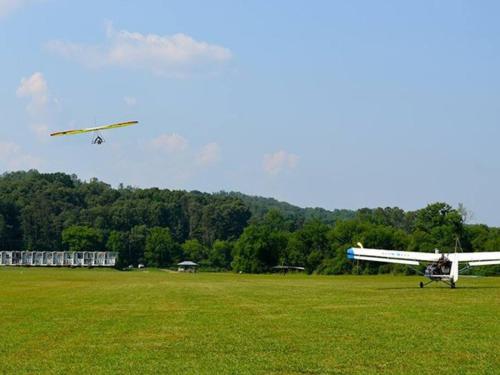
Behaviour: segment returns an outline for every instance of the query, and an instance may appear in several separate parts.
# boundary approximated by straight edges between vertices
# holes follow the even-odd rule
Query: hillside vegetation
[[[345,250],[358,242],[364,243],[365,247],[430,251],[437,248],[443,251],[453,251],[458,237],[464,251],[500,250],[500,230],[482,225],[466,225],[462,208],[456,209],[445,203],[434,203],[418,211],[406,212],[398,208],[385,208],[329,211],[317,208],[304,209],[268,198],[252,197],[237,193],[223,193],[212,194],[152,188],[148,189],[121,186],[116,188],[98,180],[82,181],[76,177],[61,173],[43,174],[36,171],[5,173],[0,179],[0,245],[2,250],[75,251],[114,251],[119,253],[119,267],[142,263],[155,267],[169,267],[184,259],[200,262],[205,269],[257,273],[267,272],[277,265],[304,266],[308,273],[337,274],[355,273],[412,272],[404,267],[373,264],[354,264],[346,260]],[[492,267],[483,272],[497,273],[499,268]]]

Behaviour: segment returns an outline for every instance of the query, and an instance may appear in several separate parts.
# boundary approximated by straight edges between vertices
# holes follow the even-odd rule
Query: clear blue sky
[[[320,206],[328,209],[397,206],[411,211],[434,201],[462,204],[474,212],[474,221],[500,226],[500,21],[500,3],[496,1],[206,1],[140,1],[0,0],[0,97],[2,121],[0,128],[0,171],[35,167],[42,171],[65,171],[87,179],[94,176],[111,183],[207,191],[232,190],[273,197],[303,206]],[[140,120],[140,126],[105,133],[106,145],[92,147],[89,135],[50,139],[48,132],[130,119]]]

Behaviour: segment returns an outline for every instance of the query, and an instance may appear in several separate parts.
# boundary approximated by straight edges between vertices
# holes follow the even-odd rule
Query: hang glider
[[[425,284],[420,282],[421,288],[433,282],[442,281],[455,288],[460,273],[472,267],[494,265],[500,265],[500,252],[452,253],[440,253],[437,249],[435,253],[426,253],[393,250],[373,249],[357,248],[351,248],[347,250],[347,259],[356,260],[369,261],[417,266],[423,263],[428,264],[425,271],[424,276],[431,280]],[[467,263],[463,269],[459,269],[459,263]]]
[[[84,129],[71,130],[56,132],[49,135],[53,137],[60,136],[74,135],[88,133],[97,133],[97,136],[93,138],[92,144],[100,144],[104,143],[104,139],[100,133],[101,131],[131,126],[138,124],[138,121],[130,121],[126,122],[117,123]]]

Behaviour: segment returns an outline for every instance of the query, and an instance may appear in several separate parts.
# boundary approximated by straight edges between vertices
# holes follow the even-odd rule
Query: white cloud
[[[6,168],[11,170],[28,169],[39,168],[42,164],[42,160],[29,154],[24,153],[19,145],[15,143],[11,142],[0,142],[0,161],[4,164]]]
[[[36,72],[29,77],[22,78],[19,86],[16,91],[17,97],[29,100],[26,109],[30,118],[31,128],[37,136],[43,139],[47,137],[51,115],[59,104],[59,101],[55,98],[51,97],[46,80],[42,73]]]
[[[187,140],[183,137],[175,133],[170,134],[164,134],[159,136],[151,141],[151,144],[154,148],[165,151],[169,153],[178,153],[183,151],[188,148],[188,144]]]
[[[131,97],[127,96],[123,98],[123,99],[126,105],[132,107],[136,105],[137,103],[137,99],[135,97]]]
[[[289,153],[282,150],[275,153],[265,155],[263,165],[264,171],[269,174],[274,175],[279,173],[286,169],[293,169],[297,166],[299,159],[297,155]]]
[[[30,101],[27,108],[30,113],[35,116],[41,114],[41,112],[45,111],[49,101],[48,85],[42,73],[36,72],[31,76],[27,78],[22,78],[19,86],[16,92],[17,96],[21,98],[26,98],[30,99]]]
[[[68,59],[76,61],[86,66],[96,68],[108,66],[116,66],[128,68],[137,68],[149,70],[161,75],[178,76],[182,74],[197,65],[209,63],[219,63],[229,60],[232,56],[231,51],[224,47],[197,40],[183,33],[163,36],[154,34],[143,34],[124,30],[116,31],[110,23],[107,29],[107,36],[106,43],[99,45],[87,45],[56,40],[48,43],[48,49]]]
[[[196,160],[198,165],[204,166],[208,166],[216,164],[220,159],[220,146],[216,143],[209,143],[202,148],[198,155]]]

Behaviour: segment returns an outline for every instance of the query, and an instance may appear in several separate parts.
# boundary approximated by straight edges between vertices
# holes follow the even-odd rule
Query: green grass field
[[[327,277],[296,275],[179,274],[156,270],[125,272],[107,270],[0,268],[0,374],[325,374],[500,374],[500,278],[461,279],[456,290],[437,285],[422,290],[417,287],[421,278],[392,276],[353,276]]]

